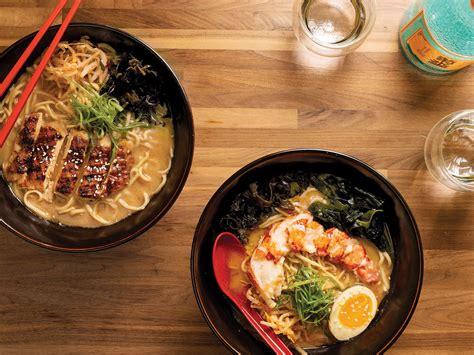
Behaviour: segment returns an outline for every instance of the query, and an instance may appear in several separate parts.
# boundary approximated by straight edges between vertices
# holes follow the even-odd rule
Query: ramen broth
[[[38,195],[34,195],[29,198],[30,207],[36,214],[38,210],[43,218],[66,225],[91,228],[116,223],[134,212],[134,208],[139,211],[147,201],[144,197],[146,193],[150,198],[163,182],[165,178],[163,172],[169,169],[172,159],[171,154],[174,147],[172,120],[167,120],[166,125],[144,130],[139,133],[146,134],[147,140],[147,147],[142,144],[132,149],[132,154],[136,163],[134,167],[142,161],[144,157],[149,156],[142,165],[144,175],[150,177],[149,181],[137,180],[127,186],[117,194],[109,197],[114,200],[122,199],[130,208],[126,208],[120,203],[116,203],[114,208],[100,201],[90,201],[72,197],[73,201],[71,205],[70,198],[65,198],[59,195],[54,195],[52,203],[44,200],[40,200]],[[2,164],[10,156],[13,145],[14,132],[9,138],[5,148],[1,150],[0,158]],[[15,184],[10,184],[11,189],[22,202],[26,191],[21,189]],[[64,213],[59,212],[67,205],[80,211],[76,214]],[[103,221],[101,222],[94,218],[87,210],[87,206],[97,209],[97,214]]]
[[[89,155],[93,147],[102,147],[100,138],[89,139],[89,145],[83,163],[79,163],[78,179],[73,186],[73,192],[65,195],[56,191],[50,196],[43,191],[22,186],[14,178],[10,179],[11,171],[7,170],[19,145],[18,137],[28,116],[33,113],[40,116],[42,127],[55,127],[64,137],[68,134],[72,136],[77,132],[94,137],[95,131],[87,131],[87,126],[81,126],[74,119],[79,114],[73,100],[75,96],[80,103],[92,103],[96,96],[87,96],[79,85],[96,91],[97,95],[111,77],[111,69],[120,56],[108,45],[95,46],[85,38],[78,42],[62,42],[48,64],[0,153],[3,175],[8,182],[13,193],[31,212],[50,221],[70,226],[93,228],[114,224],[135,212],[144,209],[152,197],[162,189],[166,182],[173,158],[174,144],[174,131],[172,118],[167,114],[168,110],[165,103],[154,107],[147,103],[152,116],[161,117],[154,124],[139,122],[143,118],[135,112],[127,111],[129,104],[125,102],[124,107],[114,132],[110,134],[110,139],[116,139],[118,145],[125,147],[131,163],[127,165],[126,177],[119,189],[92,199],[79,196],[78,190]],[[23,74],[11,88],[1,103],[0,112],[0,124],[8,117],[37,65],[35,64]],[[52,175],[46,178],[54,182],[62,171],[62,160],[66,155],[67,144],[57,144],[58,159],[51,164]],[[134,69],[139,68],[140,72],[149,75],[158,74],[134,57],[129,57]],[[102,167],[111,175],[112,152]],[[114,100],[119,105],[118,98],[100,93],[101,97],[107,96],[108,103]],[[36,150],[34,143],[29,143],[28,149]],[[118,178],[123,177],[122,170],[118,171]],[[98,185],[105,186],[106,179]],[[97,110],[102,109],[101,105],[97,103]]]

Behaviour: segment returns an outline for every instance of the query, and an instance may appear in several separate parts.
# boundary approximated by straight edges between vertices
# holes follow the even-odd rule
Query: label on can
[[[426,69],[432,69],[430,71],[437,73],[446,73],[459,70],[473,63],[473,61],[465,57],[455,53],[443,47],[431,34],[426,23],[423,10],[421,10],[411,21],[401,28],[400,32],[401,44],[404,50],[408,51],[416,57]]]

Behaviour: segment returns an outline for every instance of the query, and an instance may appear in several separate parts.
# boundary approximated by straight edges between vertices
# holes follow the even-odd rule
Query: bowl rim
[[[99,251],[115,247],[131,240],[137,237],[145,232],[158,222],[169,210],[177,199],[182,191],[189,175],[191,168],[194,155],[195,139],[195,133],[193,115],[188,96],[182,84],[171,67],[159,53],[148,44],[139,38],[127,32],[111,26],[101,24],[82,22],[73,22],[67,28],[76,27],[85,27],[103,29],[114,32],[120,36],[125,37],[136,43],[147,50],[163,63],[175,81],[182,93],[185,105],[185,109],[190,125],[190,145],[185,164],[184,171],[179,180],[178,187],[173,192],[162,208],[160,212],[156,214],[144,225],[141,228],[118,240],[104,245],[85,248],[73,248],[61,247],[39,241],[10,226],[1,216],[0,223],[8,230],[22,239],[33,244],[50,250],[75,253]],[[12,44],[0,53],[0,61],[18,46],[26,41],[31,40],[38,31],[35,31],[19,39]],[[50,26],[49,31],[54,31],[58,29],[60,25]],[[84,230],[95,230],[88,228],[84,228]]]
[[[295,153],[302,153],[311,154],[315,153],[324,154],[337,158],[341,158],[351,160],[368,171],[382,181],[392,191],[403,207],[408,215],[410,224],[413,228],[418,249],[419,269],[418,280],[414,297],[407,315],[403,322],[395,333],[391,338],[382,348],[377,350],[377,354],[383,353],[391,347],[401,335],[411,320],[420,297],[423,282],[424,268],[424,263],[422,242],[418,227],[414,217],[407,203],[401,194],[389,180],[375,169],[361,160],[350,155],[332,150],[312,148],[297,148],[278,151],[268,154],[256,159],[239,169],[223,182],[211,197],[203,210],[196,226],[191,249],[190,264],[192,285],[196,301],[203,317],[212,331],[223,344],[231,351],[236,354],[240,353],[222,333],[214,325],[204,305],[203,296],[197,286],[197,271],[194,266],[197,255],[197,243],[198,237],[201,233],[201,229],[204,217],[215,200],[231,183],[251,169],[260,164],[275,158]]]

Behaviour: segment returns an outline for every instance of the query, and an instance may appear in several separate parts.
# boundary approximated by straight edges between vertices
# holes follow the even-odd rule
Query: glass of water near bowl
[[[461,191],[474,192],[474,109],[470,109],[452,113],[441,120],[432,128],[427,138],[424,151],[425,161],[428,169],[435,178],[441,183],[454,190]]]
[[[343,56],[357,49],[364,41],[372,29],[375,22],[376,14],[376,0],[295,0],[293,14],[293,25],[295,34],[298,40],[310,51],[320,55],[332,57]]]

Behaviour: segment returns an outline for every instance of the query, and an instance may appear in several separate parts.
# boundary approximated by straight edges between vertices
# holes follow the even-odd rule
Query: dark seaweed
[[[101,89],[100,94],[106,93],[118,99],[120,103],[126,110],[134,113],[137,120],[147,122],[153,125],[161,122],[155,111],[158,104],[165,106],[165,98],[163,92],[163,82],[157,72],[152,70],[150,65],[146,65],[132,55],[124,52],[116,64],[111,65],[109,78],[105,84]]]
[[[260,221],[274,213],[275,208],[292,209],[293,207],[286,201],[290,198],[304,191],[309,185],[309,181],[304,173],[293,173],[272,178],[266,183],[259,184],[255,182],[249,185],[248,189],[238,194],[231,203],[229,212],[221,219],[220,226],[226,230],[235,233],[244,243],[246,238],[246,232],[257,225]]]
[[[333,175],[302,172],[283,174],[273,178],[267,182],[253,183],[244,191],[238,194],[233,200],[229,212],[220,219],[220,226],[226,230],[235,233],[245,244],[247,231],[275,212],[276,208],[284,209],[291,213],[293,206],[287,200],[299,194],[311,185],[324,194],[328,203],[315,202],[309,209],[315,219],[326,228],[336,227],[347,232],[352,236],[363,237],[371,241],[381,250],[388,250],[390,246],[384,233],[384,214],[383,210],[384,200],[379,197],[352,184],[349,180]]]
[[[384,200],[356,186],[353,186],[351,182],[345,179],[330,175],[322,174],[313,177],[314,186],[322,191],[326,196],[328,203],[314,202],[309,209],[315,220],[322,224],[326,228],[336,227],[349,233],[354,236],[364,237],[373,242],[380,249],[384,251],[388,250],[389,246],[387,240],[384,236],[384,223],[383,210]]]

